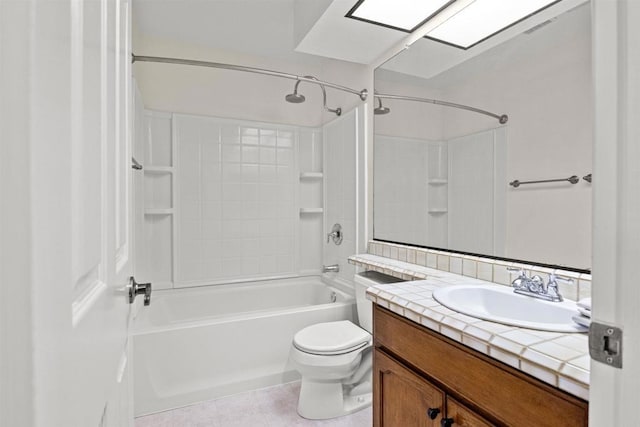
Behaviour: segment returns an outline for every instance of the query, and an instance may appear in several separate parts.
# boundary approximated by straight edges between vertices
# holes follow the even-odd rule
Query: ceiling
[[[390,49],[401,44],[408,37],[407,33],[347,18],[345,14],[352,8],[357,0],[134,0],[134,24],[140,36],[171,40],[183,43],[255,55],[309,62],[328,58],[370,65]],[[411,46],[412,55],[400,55],[383,66],[389,70],[426,78],[435,76],[499,44],[560,13],[589,0],[563,0],[548,9],[465,51],[423,38]]]
[[[173,40],[179,42],[264,56],[272,56],[280,58],[300,59],[306,54],[365,64],[369,64],[394,43],[407,34],[343,17],[357,0],[157,0],[134,0],[134,23],[139,34],[143,36]]]

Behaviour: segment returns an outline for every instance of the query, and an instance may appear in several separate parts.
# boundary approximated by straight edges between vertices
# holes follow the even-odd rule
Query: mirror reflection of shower
[[[375,108],[374,109],[374,114],[377,115],[383,115],[387,114],[391,111],[389,107],[384,107],[382,104],[381,98],[377,97],[376,98],[378,102],[378,106]]]
[[[298,93],[298,87],[302,80],[297,80],[294,87],[294,92],[285,96],[285,101],[292,103],[303,103],[306,99],[303,95]],[[340,116],[342,112],[341,108],[332,109],[327,107],[326,96],[326,91],[324,85],[320,83],[318,83],[322,91],[323,97],[323,107],[326,111],[334,113],[338,116]],[[318,79],[313,76],[303,76],[307,79],[317,81]]]
[[[426,98],[391,94],[385,94],[374,92],[374,96],[378,101],[378,107],[374,108],[374,114],[379,115],[389,114],[390,108],[382,106],[381,98],[397,100],[427,103],[466,110],[492,117],[498,120],[500,124],[507,124],[509,117],[505,114],[496,114],[479,108],[473,107],[467,105],[454,103],[446,101]]]

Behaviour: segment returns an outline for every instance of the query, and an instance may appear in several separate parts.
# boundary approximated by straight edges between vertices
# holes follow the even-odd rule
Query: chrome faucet
[[[339,245],[342,243],[343,239],[343,235],[342,228],[340,224],[336,223],[332,228],[331,232],[327,234],[327,243],[329,243],[331,239],[332,241],[333,239],[334,244]]]
[[[558,287],[558,281],[569,284],[573,283],[573,279],[559,276],[552,272],[549,277],[549,281],[547,285],[547,294],[554,297],[553,301],[563,301],[563,297],[560,295]]]
[[[323,265],[322,272],[324,273],[333,272],[338,273],[340,270],[339,264],[335,264],[331,265]]]
[[[514,268],[508,267],[507,270],[520,272],[517,278],[513,280],[512,285],[514,289],[514,293],[525,295],[553,302],[559,302],[563,301],[563,297],[560,295],[557,282],[573,283],[573,279],[561,277],[552,272],[549,277],[549,281],[546,285],[543,280],[538,274],[531,277],[527,277],[523,269],[519,268]]]

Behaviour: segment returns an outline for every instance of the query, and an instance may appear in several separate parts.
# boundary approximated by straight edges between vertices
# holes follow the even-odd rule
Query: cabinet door
[[[383,353],[376,349],[374,359],[374,427],[432,427],[440,426],[440,421],[443,415],[445,396],[443,392]]]
[[[452,421],[451,427],[492,427],[493,425],[477,414],[450,397],[451,396],[447,396],[447,401],[446,405],[447,411],[447,419]]]

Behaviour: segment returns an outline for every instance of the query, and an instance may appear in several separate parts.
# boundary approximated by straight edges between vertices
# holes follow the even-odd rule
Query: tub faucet
[[[335,264],[331,265],[323,265],[322,272],[324,273],[333,272],[338,273],[340,270],[339,264]]]

